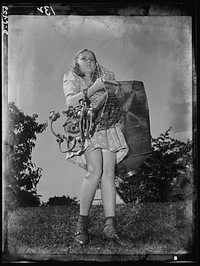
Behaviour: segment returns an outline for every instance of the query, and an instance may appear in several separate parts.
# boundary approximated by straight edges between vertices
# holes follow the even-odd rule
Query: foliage
[[[20,207],[36,207],[40,206],[40,195],[37,195],[36,193],[28,191],[20,190],[14,195],[12,194],[12,190],[9,188],[7,188],[7,192],[8,191],[10,191],[10,196],[9,198],[10,206],[13,206],[13,210],[16,205]],[[7,196],[9,196],[9,192],[7,194]],[[14,203],[16,204],[13,204]]]
[[[164,201],[169,200],[173,193],[173,189],[180,179],[180,173],[186,177],[187,181],[184,178],[185,186],[187,182],[191,183],[192,173],[193,173],[192,164],[192,144],[188,139],[187,143],[171,138],[169,134],[171,129],[170,127],[166,132],[161,134],[157,139],[152,139],[152,145],[153,151],[134,176],[131,176],[127,178],[120,178],[118,184],[117,191],[120,197],[125,203],[136,202],[151,202]],[[188,169],[190,169],[187,175]]]
[[[77,197],[70,198],[68,195],[67,197],[63,195],[62,197],[58,197],[56,196],[49,198],[47,203],[44,205],[53,206],[67,206],[76,205],[77,203]]]
[[[27,199],[25,205],[30,206],[35,206],[36,202],[38,202],[38,197],[35,196],[37,191],[36,187],[41,177],[41,173],[42,169],[36,166],[32,161],[32,150],[35,146],[36,134],[41,133],[46,129],[47,125],[46,123],[38,124],[36,120],[38,116],[37,114],[33,114],[32,116],[26,115],[20,110],[17,107],[13,101],[8,104],[8,117],[7,138],[5,142],[5,174],[4,178],[5,190],[5,198],[9,206],[10,200],[12,198],[12,203],[15,202],[18,207],[24,205],[23,200]],[[11,193],[13,195],[10,197]],[[35,197],[35,202],[33,199]]]
[[[192,150],[192,146],[190,142],[187,142],[185,153],[182,157],[178,159],[179,163],[182,163],[185,167],[186,168],[182,171],[180,171],[180,173],[177,177],[173,182],[172,185],[173,189],[171,195],[174,199],[179,200],[184,200],[185,198],[189,198],[191,199],[194,195],[196,191],[196,187],[194,175],[193,176],[194,170],[193,160],[192,156],[193,156]]]

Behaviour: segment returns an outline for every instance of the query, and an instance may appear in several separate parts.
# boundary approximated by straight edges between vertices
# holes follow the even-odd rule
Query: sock
[[[88,216],[86,216],[79,214],[78,223],[77,221],[77,226],[83,226],[81,227],[87,228],[88,226],[88,219],[89,221]]]
[[[114,216],[109,216],[105,218],[105,224],[111,224],[116,223],[116,217]]]

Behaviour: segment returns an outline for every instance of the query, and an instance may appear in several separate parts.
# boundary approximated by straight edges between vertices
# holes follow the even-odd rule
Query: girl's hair
[[[81,54],[86,51],[91,53],[93,55],[95,62],[95,68],[92,74],[92,82],[94,83],[98,77],[99,78],[101,75],[101,71],[100,67],[98,63],[95,55],[94,52],[88,49],[84,49],[80,51],[75,55],[73,64],[72,71],[77,75],[83,78],[86,75],[82,72],[81,72],[80,68],[77,62],[78,59]]]

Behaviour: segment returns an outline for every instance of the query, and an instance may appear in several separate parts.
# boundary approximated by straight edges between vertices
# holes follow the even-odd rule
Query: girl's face
[[[77,60],[77,62],[80,68],[80,71],[84,73],[85,74],[90,74],[94,71],[96,62],[95,63],[95,59],[92,53],[87,51],[84,51],[84,52],[80,54]]]

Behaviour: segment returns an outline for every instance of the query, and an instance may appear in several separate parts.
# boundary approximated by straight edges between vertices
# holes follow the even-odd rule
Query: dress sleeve
[[[78,81],[75,76],[71,73],[67,73],[69,74],[64,74],[63,81],[63,88],[64,94],[67,100],[68,95],[69,96],[71,96],[76,94],[80,92],[80,86]]]

